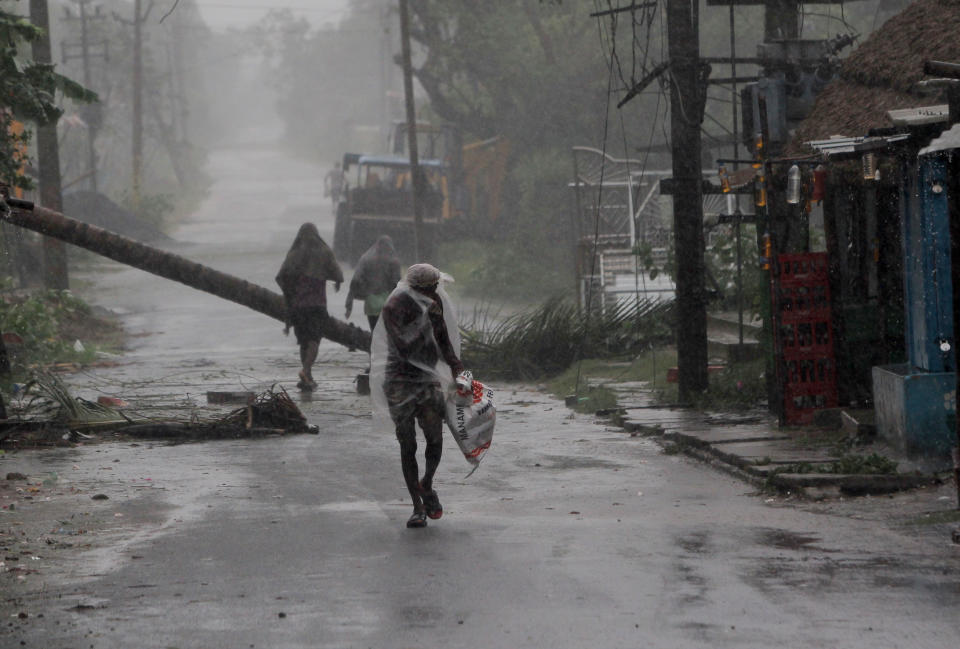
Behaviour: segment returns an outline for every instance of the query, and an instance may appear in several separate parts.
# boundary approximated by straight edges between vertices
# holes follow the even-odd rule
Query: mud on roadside
[[[92,567],[80,555],[108,547],[117,534],[128,534],[131,528],[161,522],[165,508],[158,502],[149,507],[132,507],[133,502],[152,496],[153,482],[149,477],[131,480],[119,468],[123,456],[140,444],[131,444],[75,445],[68,447],[14,451],[0,456],[0,592],[4,593],[0,606],[0,615],[11,621],[6,626],[28,623],[31,618],[31,603],[44,598],[47,588],[64,582],[81,581],[84,573]],[[71,606],[82,605],[81,597]]]
[[[5,646],[2,637],[26,625],[83,625],[83,611],[105,605],[91,599],[86,584],[134,561],[151,560],[143,542],[173,531],[204,513],[209,494],[243,482],[236,469],[210,460],[216,445],[200,452],[193,444],[109,440],[105,443],[77,444],[70,448],[34,449],[11,452],[0,457],[0,646]]]

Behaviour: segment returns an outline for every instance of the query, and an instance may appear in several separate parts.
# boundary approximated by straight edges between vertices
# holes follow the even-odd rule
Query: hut
[[[773,167],[773,186],[784,186],[790,157],[824,164],[823,223],[829,268],[839,404],[873,405],[878,432],[908,453],[943,457],[954,444],[956,378],[953,333],[953,290],[951,282],[950,221],[957,221],[953,144],[959,140],[945,131],[959,119],[960,93],[930,83],[924,71],[926,61],[960,61],[960,2],[953,0],[919,0],[889,20],[844,61],[836,79],[822,90],[809,116],[798,126],[785,152],[785,163]]]

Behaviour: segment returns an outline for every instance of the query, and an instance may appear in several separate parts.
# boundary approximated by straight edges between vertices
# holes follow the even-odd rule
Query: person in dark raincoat
[[[383,235],[359,258],[346,298],[346,318],[351,316],[354,300],[360,299],[364,300],[364,311],[372,331],[377,323],[382,307],[402,276],[401,264],[390,236]]]
[[[298,388],[309,391],[317,388],[312,373],[312,367],[316,359],[324,325],[328,317],[326,295],[326,281],[333,281],[337,292],[343,280],[343,274],[332,251],[320,236],[315,224],[307,222],[301,226],[276,278],[286,301],[286,334],[292,326],[299,346],[301,366]]]
[[[409,528],[426,527],[427,518],[439,519],[443,512],[437,493],[433,488],[433,477],[441,458],[446,394],[451,390],[454,379],[464,369],[459,357],[459,335],[456,314],[448,296],[440,284],[441,272],[430,264],[415,264],[408,269],[404,280],[398,283],[383,308],[372,337],[371,395],[377,419],[383,414],[388,414],[394,425],[397,439],[400,445],[402,473],[413,503],[414,512],[406,523]],[[424,475],[420,477],[416,455],[417,445],[416,422],[420,427],[426,441]]]

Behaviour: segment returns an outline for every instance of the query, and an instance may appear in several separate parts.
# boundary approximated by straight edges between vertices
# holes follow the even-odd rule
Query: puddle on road
[[[325,511],[349,513],[371,513],[380,514],[384,512],[380,503],[376,501],[345,501],[341,502],[326,503],[315,508],[319,511]]]
[[[936,558],[926,560],[918,555],[905,560],[896,557],[861,555],[837,559],[827,556],[806,556],[800,557],[785,557],[754,559],[741,572],[744,581],[762,592],[772,595],[783,591],[792,593],[803,590],[821,597],[834,593],[855,599],[861,594],[872,596],[881,593],[909,592],[926,606],[937,607],[953,611],[960,602],[960,587],[954,573]]]
[[[540,464],[543,468],[563,470],[580,469],[601,469],[624,468],[628,465],[626,465],[596,458],[577,456],[567,456],[545,455]]]
[[[430,606],[404,606],[399,609],[398,615],[404,626],[411,629],[420,629],[436,627],[444,618],[444,613],[441,608]]]
[[[709,538],[709,533],[704,531],[700,531],[675,538],[675,542],[685,551],[692,554],[700,554],[706,552],[708,548]]]
[[[810,544],[820,541],[820,537],[804,534],[791,532],[787,530],[770,528],[759,528],[757,535],[757,540],[760,544],[781,549],[799,550],[800,549],[811,549]],[[822,551],[822,547],[817,549]]]
[[[211,499],[227,485],[250,483],[243,468],[221,460],[229,457],[230,449],[225,445],[194,444],[187,446],[147,445],[118,443],[49,450],[23,451],[6,456],[4,464],[25,473],[34,482],[48,475],[56,475],[55,483],[44,491],[52,500],[39,500],[32,504],[37,516],[69,521],[61,525],[64,534],[82,527],[84,547],[72,551],[69,557],[46,557],[45,576],[48,583],[79,583],[111,573],[127,563],[134,548],[161,535],[177,532],[206,515]],[[45,532],[45,537],[60,540],[61,532]],[[102,494],[107,497],[94,502],[94,494]]]

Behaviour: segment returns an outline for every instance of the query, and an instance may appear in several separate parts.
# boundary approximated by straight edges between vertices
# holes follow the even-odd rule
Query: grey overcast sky
[[[350,4],[349,0],[197,0],[197,4],[204,19],[214,30],[221,31],[232,27],[237,28],[247,26],[262,18],[265,13],[272,9],[289,8],[295,15],[304,17],[315,26],[338,22]]]

